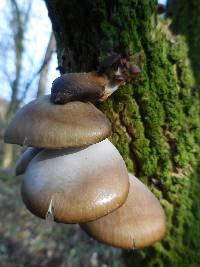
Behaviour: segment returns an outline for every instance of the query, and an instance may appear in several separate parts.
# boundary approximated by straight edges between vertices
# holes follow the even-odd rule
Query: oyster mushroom
[[[101,98],[103,96],[106,84],[108,83],[107,79],[102,76],[101,76],[94,72],[91,72],[87,73],[70,73],[62,75],[54,80],[51,90],[51,101],[56,104],[64,104],[73,101],[94,101]]]
[[[65,105],[55,105],[50,102],[50,96],[43,96],[29,103],[19,110],[9,124],[5,132],[4,141],[7,143],[30,146],[40,148],[49,148],[53,149],[71,147],[79,147],[99,142],[103,140],[111,134],[111,125],[109,121],[103,113],[90,103],[78,102],[71,102]]]
[[[99,241],[112,246],[121,248],[125,249],[129,249],[142,248],[151,245],[155,242],[159,240],[164,236],[166,229],[166,221],[164,212],[159,202],[154,195],[150,192],[146,186],[135,177],[129,173],[130,187],[129,194],[127,199],[125,203],[118,209],[111,213],[103,217],[93,221],[80,225],[90,236]]]
[[[103,101],[105,100],[122,85],[132,80],[141,72],[140,68],[136,65],[132,64],[125,58],[118,54],[114,54],[109,56],[101,63],[96,71],[85,73],[66,73],[55,79],[52,85],[51,92],[51,101],[56,104],[64,104],[73,101]]]
[[[45,218],[50,208],[55,221],[66,223],[78,223],[90,221],[105,215],[114,210],[123,204],[128,196],[129,184],[128,175],[125,164],[121,156],[117,150],[108,139],[101,142],[84,148],[78,149],[48,150],[43,150],[30,162],[28,167],[25,172],[22,187],[22,196],[25,204],[30,211],[41,218]]]

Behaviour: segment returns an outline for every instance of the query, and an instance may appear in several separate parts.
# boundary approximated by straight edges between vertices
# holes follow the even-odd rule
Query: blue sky
[[[32,11],[30,22],[26,36],[26,55],[24,59],[26,63],[26,68],[28,72],[27,76],[31,76],[38,69],[41,64],[49,38],[51,31],[51,23],[49,19],[46,7],[43,0],[33,0]],[[0,27],[1,39],[8,33],[8,29],[6,23],[6,14],[7,0],[0,0]],[[47,89],[46,93],[50,93],[51,84],[54,79],[59,76],[59,72],[56,69],[57,65],[57,61],[56,54],[54,54],[51,62],[50,69],[48,77],[47,85]],[[8,99],[10,98],[10,94],[11,92],[9,86],[5,77],[0,76],[1,83],[0,96],[1,97]],[[28,96],[26,102],[31,100],[35,98],[35,94],[37,89],[38,79],[36,79],[30,88]],[[12,56],[6,58],[7,65],[10,70],[13,68]],[[4,67],[5,63],[0,59],[0,66]],[[159,4],[160,3],[166,4],[166,0],[159,0]],[[29,1],[27,0],[17,0],[23,4],[23,1]]]

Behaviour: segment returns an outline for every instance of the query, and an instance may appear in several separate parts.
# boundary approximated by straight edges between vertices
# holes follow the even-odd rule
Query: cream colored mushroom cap
[[[29,163],[29,162],[42,150],[38,148],[34,148],[30,147],[26,149],[20,156],[16,163],[16,170],[15,172],[17,176],[23,174],[25,171]]]
[[[6,130],[4,138],[4,142],[15,144],[41,148],[53,148],[51,149],[74,147],[80,147],[86,145],[93,144],[103,140],[111,134],[111,125],[109,121],[103,113],[90,103],[82,102],[70,102],[64,105],[55,105],[50,102],[50,95],[47,96],[43,96],[29,103],[19,110],[9,124]]]
[[[130,186],[129,193],[127,200],[120,208],[113,212],[101,218],[91,222],[81,225],[82,228],[91,236],[95,239],[99,241],[112,246],[121,248],[125,249],[129,249],[142,248],[151,245],[155,242],[159,240],[164,236],[166,229],[166,221],[164,212],[159,202],[154,195],[150,192],[146,186],[135,177],[129,173]]]
[[[80,149],[48,150],[41,151],[30,163],[24,175],[24,179],[22,185],[22,196],[25,204],[30,211],[41,218],[45,218],[48,212],[52,213],[55,221],[66,223],[77,223],[90,221],[105,215],[114,210],[123,204],[128,196],[129,184],[128,175],[124,161],[118,151],[110,141],[107,139],[99,143]]]

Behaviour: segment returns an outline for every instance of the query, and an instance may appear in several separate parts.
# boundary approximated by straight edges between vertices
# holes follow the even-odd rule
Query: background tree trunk
[[[195,0],[186,0],[182,1],[174,0],[168,0],[167,7],[167,17],[170,17],[171,19],[170,29],[172,30],[173,34],[179,34],[183,36],[185,40],[188,47],[188,53],[196,83],[193,89],[200,91],[200,8],[199,1]],[[200,237],[200,203],[199,199],[200,185],[199,173],[198,177],[193,179],[193,186],[191,189],[191,195],[193,199],[193,203],[192,208],[193,217],[196,221],[196,227],[190,228],[188,234],[190,238],[189,240],[188,247],[190,247],[190,251],[194,250],[190,255],[194,257],[196,264],[191,266],[200,266],[199,260],[200,256],[199,254],[200,248],[199,249]],[[188,259],[193,263],[193,258]],[[196,252],[198,247],[198,254]]]
[[[11,16],[9,19],[10,25],[12,32],[12,43],[14,50],[14,64],[15,68],[13,77],[7,73],[7,75],[10,79],[11,99],[7,109],[6,115],[4,119],[4,123],[6,126],[8,122],[16,112],[18,110],[23,99],[20,99],[19,96],[21,77],[23,69],[23,56],[25,52],[25,34],[29,20],[30,16],[31,6],[31,2],[21,8],[19,4],[16,0],[11,0],[7,2],[10,6],[11,10],[10,9]],[[3,157],[0,163],[0,167],[4,169],[10,168],[13,162],[14,154],[15,150],[13,146],[9,144],[3,144]]]
[[[45,94],[46,87],[48,75],[49,68],[53,52],[56,50],[56,45],[55,38],[53,32],[52,32],[50,36],[50,37],[45,54],[44,58],[43,67],[40,73],[38,85],[37,96],[38,97]]]
[[[4,169],[6,169],[10,167],[13,162],[13,146],[9,144],[4,144],[3,147],[3,158],[1,166]]]
[[[187,48],[181,37],[175,37],[169,31],[166,24],[159,21],[156,12],[156,5],[157,1],[153,0],[130,1],[126,0],[121,1],[115,0],[86,0],[82,1],[46,0],[46,2],[57,43],[59,65],[62,73],[70,71],[87,71],[95,69],[99,61],[109,53],[118,52],[123,54],[130,53],[135,54],[135,60],[143,70],[140,77],[131,84],[125,86],[119,90],[109,99],[105,103],[98,105],[107,115],[112,122],[113,132],[111,139],[122,155],[127,165],[128,169],[145,182],[160,200],[165,209],[168,222],[168,233],[164,241],[141,252],[130,252],[126,258],[128,266],[166,266],[170,267],[183,266],[191,266],[196,267],[200,264],[198,235],[196,229],[200,222],[198,215],[193,215],[193,209],[197,207],[199,200],[194,196],[199,185],[197,173],[197,157],[199,153],[199,97],[194,78],[192,74],[187,56]]]
[[[170,27],[175,34],[180,34],[184,36],[188,45],[189,51],[189,56],[197,83],[199,87],[200,81],[200,25],[200,4],[198,0],[186,0],[182,1],[174,0],[168,0],[167,9],[167,16],[172,18],[172,22]]]

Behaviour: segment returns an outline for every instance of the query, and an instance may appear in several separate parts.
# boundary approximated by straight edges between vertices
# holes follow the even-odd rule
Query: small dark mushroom
[[[90,72],[88,73],[72,73],[64,74],[54,80],[51,90],[51,101],[55,104],[63,104],[74,101],[94,101],[99,99],[103,96],[105,88],[107,81],[106,77],[100,75],[95,72]]]
[[[52,85],[51,92],[51,101],[55,104],[64,104],[73,101],[101,101],[105,100],[122,85],[130,81],[136,77],[140,72],[140,70],[138,66],[129,63],[129,62],[126,58],[122,58],[120,55],[116,54],[108,57],[100,64],[96,72],[82,73],[70,73],[62,75],[55,80]]]

